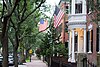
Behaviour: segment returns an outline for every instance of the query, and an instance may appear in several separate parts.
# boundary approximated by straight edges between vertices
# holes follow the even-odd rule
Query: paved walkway
[[[31,62],[24,63],[24,65],[17,66],[20,67],[47,67],[47,66],[43,61],[38,59],[37,57],[33,56],[31,58]]]

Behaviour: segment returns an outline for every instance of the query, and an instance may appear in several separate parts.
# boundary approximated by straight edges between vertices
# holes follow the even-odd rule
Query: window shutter
[[[78,35],[75,35],[75,51],[77,51],[78,41]]]
[[[93,30],[91,30],[91,50],[93,53]]]
[[[89,31],[87,31],[87,39],[86,43],[87,41],[87,45],[86,48],[88,53],[89,51]]]
[[[89,13],[89,0],[87,0],[87,13]]]
[[[65,42],[65,48],[68,48],[68,42]]]
[[[96,50],[98,53],[99,49],[99,28],[97,28],[97,34],[96,38],[97,36],[96,45]]]

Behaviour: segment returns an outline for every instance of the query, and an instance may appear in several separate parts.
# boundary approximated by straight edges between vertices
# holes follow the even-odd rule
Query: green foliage
[[[27,59],[24,61],[29,62],[30,62],[30,57],[27,57],[29,58],[25,58]]]
[[[46,51],[46,55],[47,57],[51,57],[52,56],[54,52],[53,51],[53,47],[51,45]]]
[[[96,12],[96,14],[97,14],[95,19],[91,19],[97,24],[97,26],[100,20],[100,0],[95,0],[97,1],[93,0],[88,0],[87,3],[88,1],[89,11],[90,9],[93,13]]]
[[[55,48],[56,53],[58,53],[60,55],[67,56],[68,52],[68,48],[67,47],[66,49],[64,44],[58,44],[60,45],[56,45]]]
[[[44,55],[48,57],[54,56],[52,55],[55,54],[55,56],[58,52],[59,55],[67,56],[67,52],[68,54],[67,50],[68,52],[67,47],[66,49],[63,43],[62,45],[59,41],[59,38],[58,33],[56,36],[56,31],[53,27],[51,24],[50,29],[46,34],[43,35],[45,35],[43,39],[42,38],[42,43],[39,48],[41,49],[40,54],[41,55],[43,55],[44,57]],[[57,43],[57,41],[58,41],[58,42]]]

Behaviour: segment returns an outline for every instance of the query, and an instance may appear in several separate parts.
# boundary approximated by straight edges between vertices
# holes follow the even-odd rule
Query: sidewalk
[[[43,61],[38,59],[37,57],[33,56],[31,58],[31,62],[24,63],[24,65],[20,65],[17,67],[47,67],[47,66]]]

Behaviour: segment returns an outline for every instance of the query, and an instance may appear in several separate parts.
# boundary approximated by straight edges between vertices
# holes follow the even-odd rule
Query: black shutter
[[[87,41],[86,41],[87,43],[86,48],[88,53],[89,51],[89,31],[87,31]]]
[[[89,0],[87,0],[87,13],[89,13]]]
[[[96,45],[96,50],[98,53],[99,49],[99,28],[97,28],[97,34],[96,38],[97,36]]]
[[[78,35],[75,35],[75,51],[77,51],[78,41]]]
[[[91,50],[93,53],[93,30],[91,30]]]
[[[65,48],[68,48],[68,42],[65,42]]]

